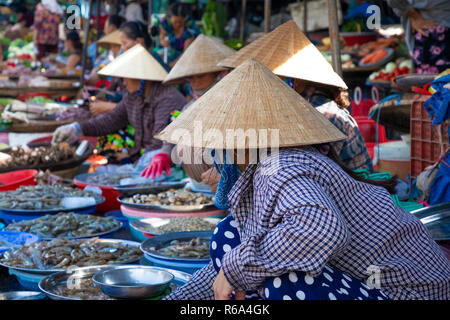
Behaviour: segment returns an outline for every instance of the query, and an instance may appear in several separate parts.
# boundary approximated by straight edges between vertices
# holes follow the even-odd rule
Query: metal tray
[[[444,203],[423,208],[410,212],[422,221],[429,231],[433,239],[436,241],[450,240],[450,202],[446,202],[448,203]]]
[[[18,267],[7,265],[1,262],[0,261],[0,266],[19,271],[26,272],[31,274],[35,274],[48,275],[57,272],[64,272],[68,269],[32,269],[28,268]],[[100,239],[97,241],[108,243],[114,242],[116,243],[120,243],[124,245],[134,246],[140,248],[140,243],[138,242],[126,240],[116,239]],[[137,259],[131,260],[121,264],[130,264],[139,261],[140,257]],[[6,252],[1,254],[0,255],[0,259],[4,257],[3,256]]]
[[[181,189],[186,186],[186,182],[166,182],[156,182],[152,184],[139,184],[129,185],[115,186],[115,189],[122,193],[124,195],[132,195],[142,193],[152,193],[154,194],[166,191],[172,189]]]
[[[428,83],[429,83],[434,80],[437,76],[438,75],[432,74],[404,74],[406,75],[401,75],[395,78],[394,81],[395,86],[399,89],[405,91],[411,91],[412,87],[414,86],[418,87],[422,87]]]
[[[73,281],[76,281],[77,279],[82,280],[91,278],[96,273],[107,269],[113,266],[94,266],[92,267],[87,267],[72,269],[71,272],[60,272],[50,275],[39,282],[39,287],[50,299],[55,300],[80,300],[82,299],[72,298],[68,297],[59,295],[54,293],[54,289],[58,286],[62,285],[66,285],[69,278]],[[174,279],[175,280],[171,281],[179,286],[183,285],[189,281],[191,277],[191,275],[180,271],[151,266],[151,268],[155,270],[168,271],[174,275]],[[116,269],[122,266],[114,266]],[[129,267],[128,265],[122,267],[126,268]]]
[[[160,226],[170,223],[170,220],[175,219],[180,219],[178,218],[159,218],[153,217],[155,218],[138,219],[131,222],[129,224],[137,230],[144,233],[155,235],[161,235],[164,233],[157,233],[150,230],[149,227],[152,228],[157,228],[158,224]],[[221,220],[222,219],[211,217],[193,217],[194,219],[198,219],[205,220],[211,223],[215,223],[217,225]],[[182,232],[188,232],[186,231],[179,231]]]
[[[119,176],[123,177],[120,179],[126,178],[126,176],[130,177],[139,176],[139,174],[127,173],[101,173],[95,172],[97,173],[85,173],[75,176],[74,181],[85,184],[93,186],[110,187],[116,187],[120,185],[118,184],[105,184],[88,182],[87,180],[89,177],[96,176],[102,176],[106,175],[113,176]]]
[[[169,257],[161,254],[158,249],[164,246],[174,240],[187,241],[198,237],[202,239],[205,239],[210,241],[214,231],[210,231],[199,231],[177,232],[170,233],[153,237],[148,239],[141,243],[140,247],[141,251],[150,256],[156,258],[174,262],[185,262],[198,263],[209,262],[210,258],[205,259],[187,258],[183,258]]]
[[[7,214],[24,215],[29,215],[40,214],[38,215],[55,214],[61,212],[75,212],[85,210],[92,208],[94,208],[105,201],[104,197],[97,196],[96,199],[96,204],[94,205],[85,205],[77,207],[67,208],[36,210],[16,209],[4,208],[0,207],[0,211],[1,211]]]
[[[0,300],[42,300],[46,298],[46,297],[42,292],[32,291],[12,291],[10,292],[6,292],[0,293]]]
[[[108,234],[111,234],[119,230],[123,227],[123,223],[122,222],[117,220],[119,222],[118,226],[108,231],[101,232],[91,235],[80,236],[74,237],[64,237],[50,238],[42,237],[41,235],[42,240],[52,240],[60,238],[63,238],[68,240],[85,239],[89,238],[98,237],[104,236]]]
[[[137,204],[124,201],[125,196],[118,197],[119,202],[126,207],[138,209],[142,210],[157,211],[180,212],[193,212],[211,210],[216,208],[213,202],[207,204],[197,205],[189,205],[179,206],[163,205],[141,204]]]
[[[19,170],[28,169],[33,169],[45,171],[47,169],[53,172],[58,171],[70,169],[80,166],[86,160],[90,157],[94,150],[94,146],[88,145],[83,155],[79,157],[74,157],[74,158],[62,161],[50,163],[42,163],[35,166],[29,165],[20,166],[12,167],[4,167],[0,168],[0,173],[2,173]],[[45,142],[41,143],[35,144],[28,146],[31,147],[48,146],[52,142]],[[4,149],[3,152],[8,153]]]
[[[394,56],[394,50],[391,48],[384,48],[384,50],[388,51],[388,54],[382,59],[374,63],[368,64],[362,64],[361,62],[362,58],[358,63],[358,66],[361,67],[380,67],[392,60],[392,59]]]

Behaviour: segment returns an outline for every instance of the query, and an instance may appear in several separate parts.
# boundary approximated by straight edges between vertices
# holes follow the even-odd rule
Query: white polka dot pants
[[[277,277],[268,277],[264,283],[264,299],[273,300],[385,300],[389,299],[379,290],[375,289],[370,289],[367,285],[355,278],[347,275],[337,269],[327,265],[319,276],[313,277],[303,272],[290,272]],[[229,251],[240,243],[240,239],[234,219],[229,215],[219,223],[214,231],[210,247],[210,255],[215,269],[219,272],[221,265],[221,260],[224,254]],[[252,292],[247,292],[248,297]]]

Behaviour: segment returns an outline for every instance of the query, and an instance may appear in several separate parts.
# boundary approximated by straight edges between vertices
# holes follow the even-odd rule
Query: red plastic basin
[[[361,45],[362,44],[376,40],[378,36],[378,34],[374,32],[359,32],[361,33],[355,32],[341,32],[339,35],[343,38],[347,46],[351,46],[357,44]]]
[[[121,205],[117,198],[123,194],[118,191],[112,186],[104,186],[92,184],[87,184],[74,179],[73,182],[77,187],[83,190],[86,186],[90,186],[97,187],[102,190],[102,195],[105,199],[105,201],[97,206],[97,212],[102,213],[106,213],[106,212],[119,210]]]
[[[39,171],[32,169],[28,169],[26,170],[22,170],[9,172],[0,174],[0,191],[10,191],[18,189],[21,186],[27,186],[36,185],[35,178]]]

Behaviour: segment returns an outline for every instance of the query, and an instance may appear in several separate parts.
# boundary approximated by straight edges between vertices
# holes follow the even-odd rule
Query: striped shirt
[[[408,212],[395,206],[389,193],[383,188],[356,181],[350,177],[334,162],[311,147],[283,149],[267,158],[257,165],[248,166],[229,194],[229,204],[241,238],[241,244],[225,254],[222,260],[222,268],[229,283],[237,290],[260,290],[266,277],[275,277],[291,271],[303,271],[313,276],[321,273],[326,263],[362,281],[372,276],[377,279],[382,291],[392,299],[450,299],[450,263],[420,220]],[[211,264],[194,274],[190,282],[167,297],[169,299],[214,299],[212,287],[216,274]]]
[[[355,120],[346,109],[342,109],[333,101],[319,95],[315,95],[309,99],[309,102],[344,134],[348,137],[345,140],[331,143],[331,145],[339,157],[348,168],[353,170],[364,169],[368,170],[371,174],[374,170],[372,160],[369,154],[362,135]]]

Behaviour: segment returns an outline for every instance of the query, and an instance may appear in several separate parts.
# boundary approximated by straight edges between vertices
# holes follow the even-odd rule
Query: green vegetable
[[[243,43],[241,39],[232,39],[228,40],[225,40],[224,44],[231,48],[235,50],[238,50],[242,48],[243,47]]]
[[[389,62],[385,67],[383,71],[383,72],[388,73],[389,73],[393,72],[396,66],[395,62]]]
[[[227,35],[225,28],[227,22],[227,18],[225,9],[224,4],[218,3],[214,0],[209,0],[206,6],[206,10],[202,17],[202,33],[208,36],[214,37],[225,38]]]
[[[400,69],[405,66],[408,67],[409,70],[413,70],[413,61],[410,59],[406,60],[405,60],[400,63],[399,66]]]

